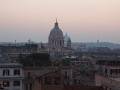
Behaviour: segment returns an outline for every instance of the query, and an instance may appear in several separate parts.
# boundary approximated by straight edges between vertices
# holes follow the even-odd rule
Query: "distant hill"
[[[99,47],[107,47],[111,49],[120,49],[120,44],[113,43],[107,42],[83,42],[85,43],[77,42],[73,42],[72,45],[73,48],[76,49],[82,47],[88,48]]]

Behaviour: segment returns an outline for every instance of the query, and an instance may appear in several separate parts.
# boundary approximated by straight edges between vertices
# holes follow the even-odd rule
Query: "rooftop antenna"
[[[29,45],[31,43],[31,39],[29,37],[28,41]]]
[[[16,45],[16,41],[15,39],[15,43]]]
[[[15,39],[15,41],[15,47],[17,44]]]

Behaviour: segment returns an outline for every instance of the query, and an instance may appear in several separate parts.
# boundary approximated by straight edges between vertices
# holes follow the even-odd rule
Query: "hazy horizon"
[[[14,42],[15,40],[18,42],[24,42],[31,38],[32,41],[39,42],[47,42],[49,33],[52,28],[54,27],[54,23],[56,18],[58,19],[59,25],[65,35],[66,31],[69,34],[73,42],[95,42],[98,40],[105,42],[109,42],[120,43],[120,0],[1,0],[0,3],[0,42]]]

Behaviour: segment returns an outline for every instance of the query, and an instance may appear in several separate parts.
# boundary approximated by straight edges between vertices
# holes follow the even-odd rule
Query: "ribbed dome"
[[[53,29],[51,31],[49,37],[48,45],[49,47],[49,52],[51,57],[58,57],[63,55],[63,50],[62,52],[64,45],[64,39],[62,30],[60,29],[58,25],[57,21],[57,19]]]
[[[51,31],[50,33],[50,37],[54,37],[55,38],[59,37],[63,37],[63,33],[61,29],[59,27],[57,22],[56,22],[54,27]]]

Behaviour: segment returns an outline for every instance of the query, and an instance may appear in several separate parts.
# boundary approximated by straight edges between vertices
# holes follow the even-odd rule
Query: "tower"
[[[48,40],[49,53],[51,57],[55,58],[60,57],[63,55],[63,51],[62,51],[64,47],[64,39],[62,30],[60,29],[58,24],[57,19],[54,25],[54,27],[50,32]]]

